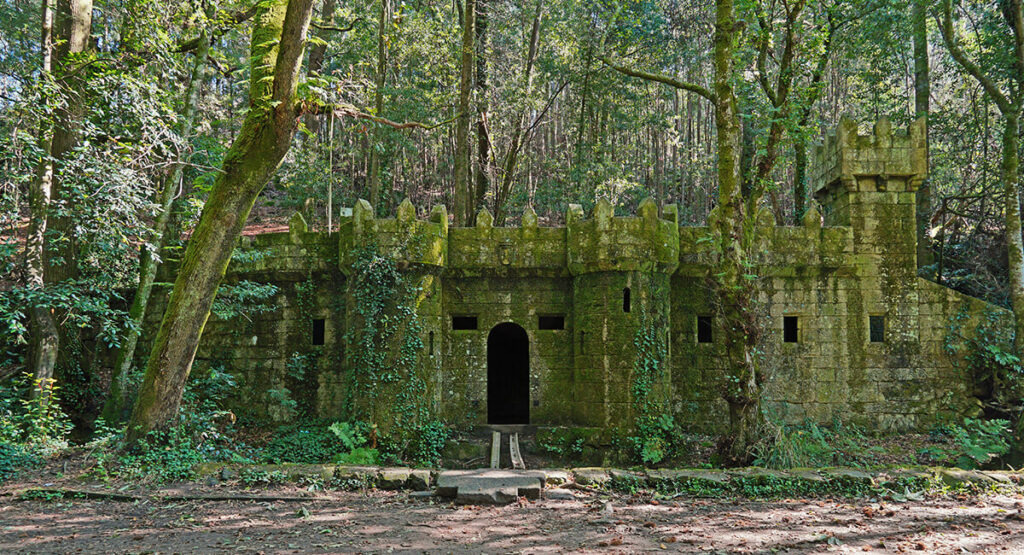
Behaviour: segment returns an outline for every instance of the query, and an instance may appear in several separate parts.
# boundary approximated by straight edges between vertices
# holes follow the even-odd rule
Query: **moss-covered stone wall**
[[[354,254],[369,246],[390,259],[419,293],[414,303],[423,348],[417,363],[430,415],[461,427],[488,423],[488,337],[493,327],[510,321],[525,330],[529,344],[529,423],[606,429],[630,427],[635,417],[638,369],[659,370],[646,393],[660,399],[677,421],[694,430],[716,432],[728,421],[719,361],[722,335],[712,317],[715,297],[708,284],[707,227],[679,227],[675,205],[660,208],[648,199],[633,217],[614,217],[611,205],[601,200],[590,215],[570,205],[564,227],[542,227],[528,208],[519,227],[495,228],[489,212],[480,212],[473,228],[450,228],[443,206],[421,215],[405,201],[394,218],[378,219],[362,200],[334,234],[310,234],[298,217],[289,233],[244,238],[226,281],[274,283],[280,290],[270,301],[275,310],[229,321],[210,320],[196,364],[222,364],[244,383],[238,406],[254,415],[283,419],[290,415],[279,399],[282,388],[315,416],[346,418],[352,348],[345,333],[360,323],[352,291]],[[965,415],[978,410],[969,379],[944,347],[953,319],[961,319],[960,329],[997,308],[917,277],[914,190],[926,175],[923,122],[897,133],[883,119],[868,134],[860,134],[856,123],[845,119],[818,150],[813,174],[821,210],[810,209],[801,227],[783,227],[761,220],[755,232],[765,246],[755,257],[758,310],[764,322],[765,409],[787,422],[844,420],[882,431],[924,430],[944,415]],[[312,319],[324,319],[324,346],[310,345]],[[709,337],[698,338],[699,318],[704,318]],[[160,307],[158,302],[147,320],[154,330]],[[310,368],[296,373],[296,356]]]

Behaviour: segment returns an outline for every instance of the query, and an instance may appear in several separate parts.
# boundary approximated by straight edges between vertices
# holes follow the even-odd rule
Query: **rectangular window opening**
[[[478,318],[475,316],[452,316],[452,330],[478,330]]]
[[[713,339],[712,316],[697,316],[697,339],[698,343],[712,343]]]
[[[545,315],[543,316],[538,316],[538,329],[543,330],[561,330],[565,329],[564,315]]]
[[[783,316],[783,341],[787,343],[795,343],[799,342],[799,320],[797,316]]]
[[[631,311],[631,291],[629,287],[623,288],[623,312],[628,313]]]
[[[325,343],[325,319],[314,319],[312,322],[312,345],[317,346],[323,346]]]
[[[869,328],[870,342],[877,343],[881,343],[885,341],[885,315],[869,315]]]

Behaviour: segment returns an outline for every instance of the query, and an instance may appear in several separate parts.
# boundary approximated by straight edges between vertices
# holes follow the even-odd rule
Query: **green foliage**
[[[267,283],[260,283],[244,280],[235,285],[221,284],[211,310],[212,315],[223,320],[229,320],[242,317],[251,322],[252,316],[276,311],[277,306],[267,301],[279,292],[279,288],[275,285]]]
[[[938,427],[930,433],[933,438],[944,442],[947,446],[923,448],[918,454],[928,462],[946,465],[953,465],[966,469],[977,469],[1010,452],[1010,429],[1008,421],[999,419],[987,420],[967,418],[960,424],[950,424]]]
[[[251,468],[243,468],[239,474],[239,479],[241,483],[247,486],[270,486],[284,484],[287,480],[287,476],[283,471],[277,470],[266,470]]]
[[[809,420],[797,426],[781,426],[770,423],[765,424],[762,435],[763,440],[754,448],[754,465],[777,469],[809,467],[840,466],[862,467],[871,464],[874,458],[872,450],[863,445],[866,439],[863,430],[855,426],[835,420],[830,427],[821,426]]]
[[[0,483],[11,477],[20,469],[35,466],[44,459],[67,447],[67,438],[72,426],[60,407],[58,389],[54,380],[35,380],[31,374],[25,374],[8,385],[0,385]],[[30,393],[34,391],[44,392],[34,398]]]
[[[952,317],[944,345],[950,356],[962,355],[972,378],[978,389],[987,393],[986,400],[993,409],[1004,416],[1020,412],[1024,395],[1024,367],[1013,347],[1013,328],[1002,315],[995,311],[985,311],[972,333],[965,334],[960,331],[968,316],[966,307]]]
[[[252,460],[252,449],[234,437],[234,414],[221,408],[226,398],[232,394],[236,385],[234,378],[219,365],[204,369],[196,369],[192,374],[183,394],[181,411],[166,429],[150,432],[128,451],[122,452],[116,449],[123,436],[123,430],[110,427],[101,422],[97,425],[92,444],[98,450],[95,454],[97,464],[93,471],[100,479],[112,476],[130,480],[153,480],[159,482],[186,480],[193,477],[195,465],[206,462],[246,462]]]
[[[350,360],[348,404],[353,415],[390,431],[382,439],[388,453],[398,458],[431,464],[440,458],[440,450],[447,437],[442,426],[430,421],[431,413],[425,382],[420,373],[419,362],[424,346],[421,338],[422,328],[416,309],[416,300],[421,290],[399,271],[393,258],[380,255],[375,245],[369,245],[356,251],[350,290],[357,321],[346,333],[348,345],[353,346],[349,353]]]
[[[337,457],[346,451],[343,444],[329,426],[320,423],[288,424],[279,428],[272,440],[264,447],[262,458],[268,463],[316,463],[320,464],[334,462]]]

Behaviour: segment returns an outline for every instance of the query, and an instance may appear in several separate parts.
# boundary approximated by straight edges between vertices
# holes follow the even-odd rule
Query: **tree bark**
[[[386,30],[390,0],[381,0],[378,24],[377,69],[374,98],[374,115],[382,116],[387,67]],[[373,128],[373,138],[369,145],[370,155],[369,166],[369,180],[370,202],[375,212],[379,209],[380,195],[380,151],[383,138],[383,128],[378,125]]]
[[[141,330],[159,265],[161,252],[166,244],[172,205],[178,185],[182,179],[185,163],[180,160],[175,162],[156,199],[159,210],[154,224],[152,245],[143,245],[140,256],[139,282],[129,310],[129,318],[135,330]],[[126,379],[134,362],[139,333],[131,330],[123,340],[112,373],[109,395],[101,414],[108,423],[121,422],[127,415]],[[193,130],[200,89],[210,45],[209,31],[204,30],[195,51],[193,63],[186,88],[179,135],[185,140],[189,140]]]
[[[64,203],[61,161],[79,144],[81,123],[85,111],[85,72],[80,70],[84,62],[81,55],[91,49],[92,0],[57,0],[54,25],[56,39],[55,44],[54,69],[59,93],[62,97],[61,107],[57,109],[51,145],[51,156],[54,161],[52,195],[53,202]],[[54,283],[78,276],[77,259],[77,242],[73,228],[73,222],[69,214],[73,207],[65,204],[60,214],[50,213],[51,218],[47,226],[52,234],[61,239],[45,249],[45,273],[47,283]]]
[[[913,0],[911,9],[914,67],[915,113],[917,118],[925,118],[925,130],[926,154],[929,134],[928,118],[930,113],[930,84],[926,9],[928,0]],[[920,184],[916,194],[917,266],[931,265],[933,259],[928,232],[928,227],[931,214],[931,195],[930,180],[926,179]]]
[[[471,225],[473,217],[472,202],[474,197],[469,180],[470,148],[469,141],[470,114],[469,112],[473,73],[475,0],[465,0],[462,20],[463,30],[461,46],[461,63],[458,112],[456,128],[456,142],[454,166],[454,220],[456,226]]]
[[[250,107],[237,137],[226,154],[221,171],[214,184],[197,226],[190,239],[147,365],[146,371],[128,429],[127,442],[134,443],[149,432],[166,426],[176,414],[205,323],[239,235],[258,195],[290,147],[299,116],[295,95],[314,0],[269,0],[261,4],[252,33],[251,52]]]
[[[723,396],[729,405],[730,424],[729,432],[720,445],[721,452],[730,464],[742,464],[749,461],[760,423],[760,387],[755,349],[757,345],[756,320],[752,304],[753,294],[752,285],[746,278],[746,254],[744,250],[744,205],[741,189],[741,132],[734,86],[734,56],[738,33],[733,0],[717,0],[713,58],[718,186],[718,217],[711,223],[718,245],[718,262],[712,271],[719,297],[718,313],[722,321],[725,343],[726,384]]]
[[[490,143],[488,127],[488,113],[489,109],[486,48],[487,42],[488,13],[487,0],[476,0],[476,18],[475,22],[476,40],[476,78],[477,110],[478,114],[477,123],[477,157],[476,188],[473,206],[474,218],[475,212],[484,207],[484,199],[490,187]]]
[[[1019,188],[1019,111],[1017,112],[1004,114],[1005,126],[1002,143],[1002,177],[1004,185],[1005,205],[1005,218],[1011,298],[1015,321],[1015,351],[1019,354],[1024,352],[1024,241],[1021,236],[1022,231]]]
[[[38,131],[37,143],[43,155],[37,166],[36,175],[30,185],[28,198],[30,213],[25,252],[24,270],[25,286],[31,289],[43,289],[45,284],[44,275],[44,250],[49,206],[52,199],[53,167],[50,155],[52,144],[52,127],[43,120]],[[53,313],[45,307],[35,305],[29,312],[31,330],[29,352],[29,363],[37,383],[46,388],[53,376],[59,347],[59,335]],[[41,0],[41,63],[39,79],[41,83],[41,105],[47,105],[47,93],[52,77],[54,0]],[[33,397],[46,393],[33,388]]]

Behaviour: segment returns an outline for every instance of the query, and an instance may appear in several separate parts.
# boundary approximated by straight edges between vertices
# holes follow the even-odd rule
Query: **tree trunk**
[[[506,204],[514,184],[515,171],[519,154],[522,147],[523,136],[529,117],[529,107],[524,105],[519,122],[515,125],[503,168],[502,181],[495,202],[495,224],[499,226],[504,225],[506,217]],[[526,101],[530,98],[532,90],[532,76],[539,45],[539,33],[543,10],[543,0],[538,0],[529,40],[528,52],[523,74],[523,85],[522,98]]]
[[[456,142],[454,166],[454,220],[456,226],[471,225],[473,218],[472,203],[474,197],[469,179],[470,150],[469,139],[470,115],[470,101],[472,85],[474,48],[475,0],[465,0],[463,19],[463,28],[461,50],[461,63],[458,110],[456,130]]]
[[[239,133],[228,151],[198,223],[190,239],[147,365],[146,371],[128,430],[127,441],[133,444],[150,431],[165,427],[176,414],[201,334],[237,240],[259,193],[290,147],[298,118],[295,94],[314,0],[269,0],[262,4],[254,25],[251,41],[250,107]]]
[[[473,205],[473,214],[484,206],[485,197],[490,187],[490,143],[487,119],[489,110],[486,47],[487,41],[488,11],[487,0],[476,0],[476,10],[477,14],[475,22],[476,40],[476,86],[478,118],[477,123],[477,157],[476,190]]]
[[[308,59],[307,74],[311,77],[315,77],[319,76],[322,69],[327,47],[327,42],[326,31],[321,31],[319,34],[322,41],[315,44],[310,48]],[[337,0],[324,0],[320,16],[321,21],[326,25],[332,25],[335,10],[336,11]],[[305,118],[305,125],[312,135],[317,135],[320,129],[322,115],[309,114]]]
[[[40,125],[37,141],[43,155],[38,165],[36,175],[30,185],[28,198],[30,214],[25,251],[24,271],[26,288],[41,290],[44,286],[44,250],[49,206],[52,199],[53,167],[50,156],[52,129],[44,120]],[[53,313],[45,307],[35,306],[29,312],[31,330],[29,352],[29,362],[37,384],[47,388],[53,376],[59,347],[59,335]],[[53,0],[41,0],[41,65],[39,78],[41,85],[41,104],[45,106],[47,102],[49,82],[52,78],[53,34]],[[33,388],[33,397],[46,392]]]
[[[81,55],[91,49],[92,0],[57,0],[54,25],[56,38],[54,63],[57,87],[62,99],[61,106],[56,111],[56,120],[51,142],[51,156],[54,162],[53,175],[52,200],[59,203],[64,202],[60,163],[77,145],[80,139],[81,120],[84,116],[86,103],[83,97],[85,89],[84,62]],[[47,226],[52,234],[62,239],[45,249],[46,255],[45,275],[47,283],[54,283],[77,277],[77,242],[73,229],[73,221],[67,213],[73,207],[64,205],[64,215],[53,215]]]
[[[171,208],[178,185],[182,179],[185,164],[179,159],[165,180],[156,200],[159,210],[153,229],[153,243],[142,247],[140,259],[139,282],[129,310],[129,318],[135,329],[141,330],[159,265],[161,254],[167,239]],[[123,340],[112,373],[109,395],[102,411],[102,416],[108,423],[121,422],[127,415],[126,380],[134,361],[139,332],[130,331]],[[200,89],[211,40],[208,31],[204,30],[194,54],[193,64],[186,88],[181,127],[178,134],[185,140],[189,140],[193,130]]]
[[[807,185],[807,171],[808,161],[806,140],[802,137],[797,137],[794,142],[794,186],[793,190],[794,200],[794,212],[793,225],[797,226],[802,225],[803,217],[806,211]]]
[[[1019,181],[1019,112],[1004,114],[1005,124],[1002,145],[1002,174],[1005,198],[1005,212],[1010,290],[1016,330],[1014,345],[1016,353],[1024,353],[1024,240],[1022,240],[1022,228],[1020,210]]]
[[[386,28],[389,10],[389,0],[381,0],[378,27],[377,69],[374,98],[374,115],[382,116],[384,97],[384,89],[386,82],[387,61],[386,38]],[[379,157],[383,139],[383,126],[376,125],[372,134],[373,138],[369,146],[370,153],[369,168],[369,180],[370,202],[375,212],[379,210],[380,196],[380,162]]]
[[[930,113],[930,85],[926,9],[927,0],[913,0],[911,18],[912,28],[914,63],[915,113],[918,118],[924,117],[926,122],[925,130],[926,154],[929,134],[928,117]],[[919,267],[931,264],[933,259],[928,233],[928,227],[931,214],[931,197],[930,180],[926,179],[919,186],[916,196],[917,262]]]
[[[742,196],[741,155],[741,131],[733,82],[734,58],[737,31],[733,0],[717,0],[714,41],[714,85],[718,187],[718,216],[711,224],[717,238],[719,260],[712,279],[716,282],[719,299],[718,311],[725,341],[725,363],[727,375],[724,396],[729,405],[730,421],[729,432],[719,447],[730,464],[742,464],[749,461],[760,422],[760,391],[755,350],[758,338],[752,304],[753,295],[752,284],[744,277],[747,272],[744,248],[744,204]]]

